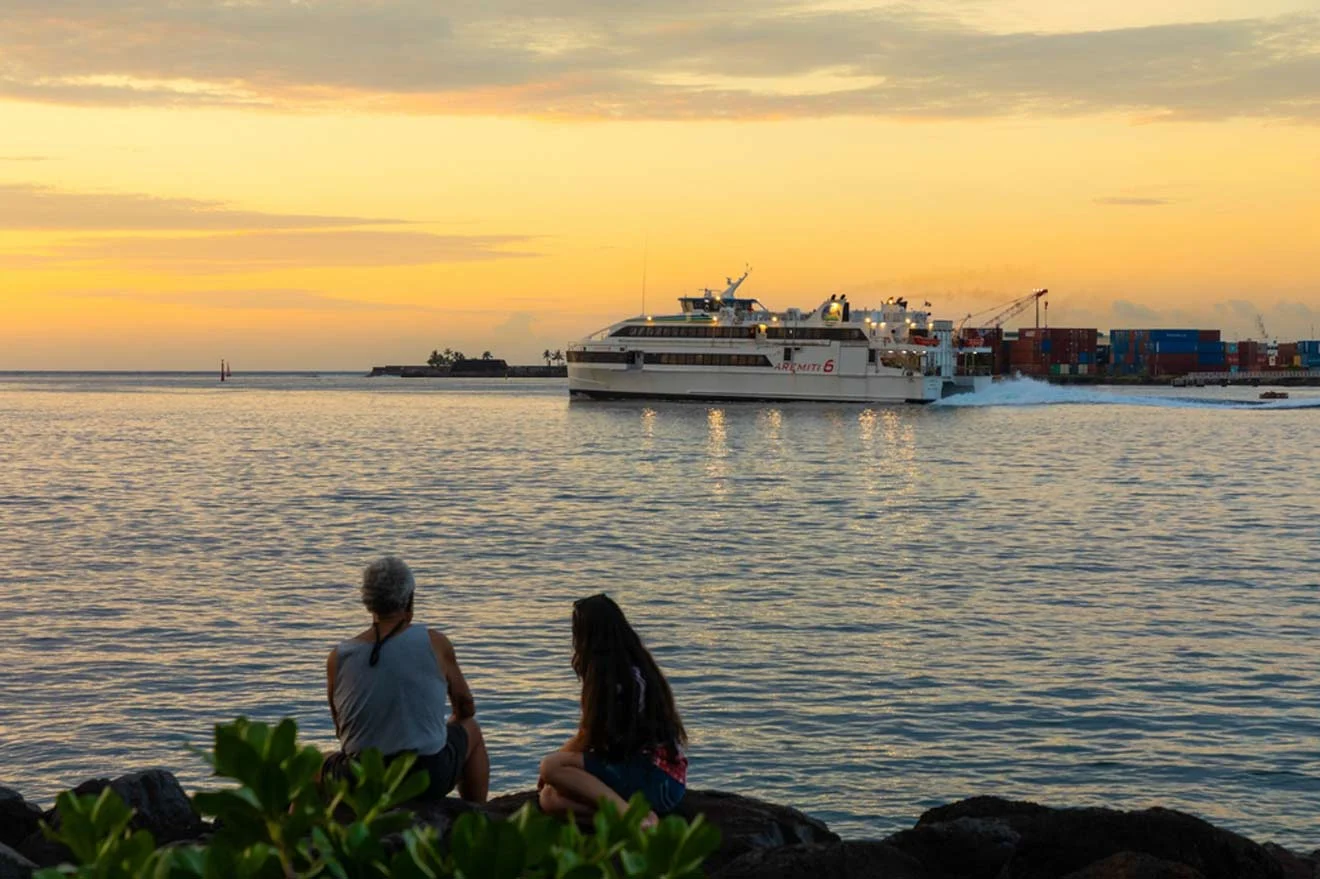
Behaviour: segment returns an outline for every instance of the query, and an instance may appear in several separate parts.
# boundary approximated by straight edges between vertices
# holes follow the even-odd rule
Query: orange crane
[[[1007,303],[995,306],[980,312],[967,314],[959,324],[955,336],[961,338],[963,329],[973,318],[977,318],[977,323],[987,327],[1000,327],[1005,321],[1023,311],[1034,303],[1036,307],[1036,328],[1040,327],[1040,303],[1049,291],[1045,287]],[[990,314],[990,317],[982,319],[981,316]]]

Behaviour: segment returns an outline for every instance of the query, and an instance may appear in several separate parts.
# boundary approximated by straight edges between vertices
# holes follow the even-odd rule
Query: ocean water
[[[383,552],[402,554],[419,578],[418,618],[449,632],[474,691],[492,755],[495,792],[532,787],[539,759],[573,732],[577,690],[569,665],[571,600],[604,589],[618,599],[669,675],[693,739],[691,782],[797,805],[852,838],[880,836],[911,824],[926,807],[979,793],[1028,798],[1053,805],[1174,806],[1254,837],[1308,850],[1320,844],[1320,661],[1320,391],[1261,405],[1251,389],[1067,389],[1021,381],[931,407],[570,402],[563,381],[434,382],[337,375],[237,375],[223,387],[209,375],[0,375],[0,782],[42,802],[83,779],[164,764],[190,785],[206,783],[205,767],[185,746],[207,744],[212,725],[238,715],[297,718],[306,739],[329,750],[334,738],[323,686],[327,650],[366,622],[355,592],[363,564]]]

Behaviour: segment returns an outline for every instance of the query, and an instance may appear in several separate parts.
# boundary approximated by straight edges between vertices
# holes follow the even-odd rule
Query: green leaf
[[[624,849],[619,855],[620,862],[628,876],[637,876],[646,874],[648,863],[646,855],[640,852],[628,849]]]
[[[364,822],[373,836],[380,837],[395,833],[399,833],[412,827],[414,822],[414,817],[411,813],[404,811],[397,811],[381,815],[367,822]]]
[[[317,775],[320,771],[324,761],[322,754],[315,747],[308,747],[297,752],[283,763],[283,768],[292,793],[298,794],[313,784]]]
[[[436,873],[428,868],[425,864],[419,861],[410,849],[405,849],[395,853],[391,859],[389,871],[390,879],[436,879]]]
[[[268,763],[282,763],[294,755],[296,747],[297,726],[296,722],[289,718],[285,718],[276,727],[270,737],[264,755]]]
[[[239,737],[249,745],[263,759],[267,756],[271,731],[268,725],[260,722],[248,722],[241,730]]]
[[[550,862],[552,849],[560,837],[560,822],[534,809],[530,803],[525,803],[518,811],[507,820],[521,831],[526,849],[526,860],[529,865],[543,865]]]
[[[478,839],[484,830],[488,820],[485,815],[475,812],[468,812],[459,816],[455,821],[451,829],[450,840],[450,850],[456,860],[460,857],[468,857],[476,848],[478,844]]]
[[[653,872],[657,870],[671,877],[695,876],[700,875],[700,867],[704,860],[719,847],[721,836],[719,830],[699,816],[689,825],[680,818],[672,816],[662,821],[647,841],[647,853],[652,863]]]
[[[197,846],[176,847],[172,851],[172,869],[171,874],[176,875],[181,879],[185,877],[197,877],[197,879],[206,879],[206,866],[208,862],[208,850]]]
[[[419,770],[396,784],[388,795],[384,808],[393,808],[415,799],[425,793],[430,784],[429,773],[425,770]]]
[[[242,729],[236,724],[228,726],[218,726],[216,730],[215,747],[215,772],[217,776],[236,780],[246,785],[253,786],[261,774],[262,764],[260,753],[251,743],[243,738]]]
[[[271,767],[262,771],[252,786],[262,806],[263,813],[268,816],[277,816],[288,812],[290,804],[290,794],[288,782],[282,771],[277,768]]]
[[[384,785],[387,791],[392,791],[397,787],[416,762],[417,755],[412,753],[404,753],[393,760],[385,771],[383,778]]]
[[[565,872],[561,872],[557,874],[558,879],[601,879],[607,875],[604,870],[600,865],[594,864],[580,864]]]
[[[502,822],[492,825],[495,861],[490,865],[489,879],[518,879],[522,872],[525,864],[526,847],[519,828],[506,822]]]

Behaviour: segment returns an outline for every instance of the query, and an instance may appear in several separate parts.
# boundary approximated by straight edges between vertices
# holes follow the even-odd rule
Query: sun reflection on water
[[[361,564],[383,551],[403,554],[418,575],[420,618],[449,632],[472,683],[493,754],[495,791],[530,788],[540,756],[564,741],[576,720],[577,685],[568,663],[571,600],[604,588],[620,601],[668,673],[693,736],[693,785],[733,789],[800,806],[853,837],[888,832],[911,822],[924,806],[979,792],[1057,803],[1184,807],[1253,836],[1313,847],[1320,792],[1314,731],[1320,727],[1320,594],[1314,589],[1320,550],[1300,522],[1313,508],[1320,458],[1289,452],[1315,425],[1315,413],[1109,408],[930,409],[747,404],[566,404],[562,384],[382,384],[344,380],[314,388],[107,386],[0,389],[0,610],[10,627],[0,643],[0,780],[48,803],[58,787],[150,765],[169,765],[195,786],[207,772],[182,746],[205,743],[213,723],[238,715],[297,718],[313,744],[334,741],[323,690],[325,652],[364,625],[356,587]]]

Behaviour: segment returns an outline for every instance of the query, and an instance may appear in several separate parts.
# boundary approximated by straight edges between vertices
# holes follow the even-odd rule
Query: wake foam
[[[1123,393],[1103,386],[1055,385],[1043,380],[1019,376],[995,382],[984,391],[956,395],[934,402],[933,406],[958,408],[971,407],[1069,405],[1118,405],[1172,408],[1258,410],[1320,409],[1320,397],[1282,400],[1241,400],[1191,396],[1166,396],[1154,393],[1146,394]],[[1195,393],[1195,389],[1176,389],[1184,393]]]

